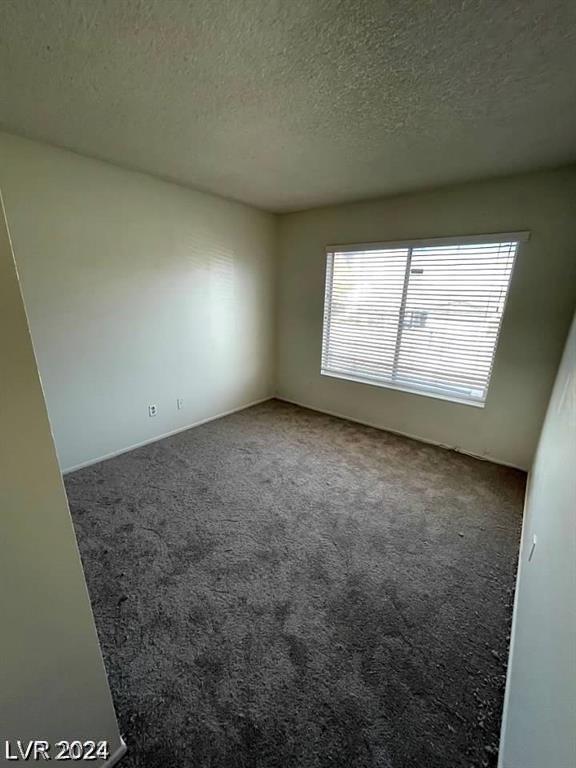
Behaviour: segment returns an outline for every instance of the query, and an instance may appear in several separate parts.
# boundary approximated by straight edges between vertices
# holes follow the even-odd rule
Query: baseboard
[[[91,459],[68,468],[62,469],[62,474],[66,475],[73,472],[102,462],[132,451],[136,449],[164,439],[201,425],[241,411],[270,400],[275,399],[276,395],[270,395],[265,397],[217,414],[165,433],[93,459]]]
[[[69,467],[62,470],[63,475],[91,466],[177,434],[246,409],[267,401],[275,399],[314,411],[397,435],[415,440],[427,444],[458,452],[480,460],[487,461],[527,472],[526,468],[486,455],[480,455],[452,446],[435,441],[407,432],[387,428],[370,421],[358,419],[338,412],[320,408],[277,394],[273,394],[195,422],[96,458]]]
[[[102,768],[111,768],[116,765],[127,752],[127,748],[124,740],[120,736],[120,745],[110,757],[103,765]]]
[[[529,471],[524,468],[514,464],[506,462],[488,455],[480,455],[452,446],[428,439],[418,435],[388,428],[366,420],[360,420],[338,412],[320,408],[276,394],[274,399],[302,407],[320,413],[374,428],[386,432],[418,441],[427,444],[432,445],[463,454],[483,461],[487,461],[526,472]]]

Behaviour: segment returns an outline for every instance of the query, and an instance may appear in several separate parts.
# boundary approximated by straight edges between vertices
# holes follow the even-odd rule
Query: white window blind
[[[527,232],[508,235],[435,240],[398,244],[336,246],[328,248],[321,374],[411,391],[478,405],[485,403],[501,323],[514,262],[519,243],[527,238]]]

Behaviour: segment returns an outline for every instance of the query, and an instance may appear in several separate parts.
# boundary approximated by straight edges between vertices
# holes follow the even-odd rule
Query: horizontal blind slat
[[[340,376],[396,385],[408,384],[424,392],[457,394],[474,402],[483,400],[488,386],[503,311],[518,243],[510,240],[481,242],[471,244],[427,245],[420,243],[414,247],[344,250],[327,253],[326,292],[322,346],[322,371]]]

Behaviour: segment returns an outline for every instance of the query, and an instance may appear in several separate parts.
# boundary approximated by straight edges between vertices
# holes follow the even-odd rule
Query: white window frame
[[[425,247],[485,244],[504,242],[518,242],[502,312],[502,319],[495,339],[493,356],[486,383],[486,398],[477,401],[441,392],[434,392],[434,385],[408,386],[366,376],[356,377],[352,374],[334,372],[321,367],[320,373],[324,376],[410,393],[479,408],[485,407],[497,352],[503,323],[517,259],[522,244],[529,240],[531,232],[525,230],[511,232],[476,235],[455,236],[363,243],[334,244],[325,246],[325,288],[321,346],[323,359],[326,329],[330,321],[332,283],[328,284],[328,276],[330,272],[330,260],[334,253],[394,249],[407,249],[409,253],[407,264],[408,273],[412,249]],[[408,280],[404,285],[404,295],[407,291]]]

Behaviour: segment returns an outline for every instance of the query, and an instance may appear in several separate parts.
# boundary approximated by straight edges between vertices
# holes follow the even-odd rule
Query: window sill
[[[431,398],[482,409],[485,407],[485,401],[477,401],[454,395],[431,391],[416,387],[412,387],[405,385],[400,385],[375,379],[350,375],[325,369],[321,369],[321,375],[353,382],[356,383],[404,392],[410,394]]]

